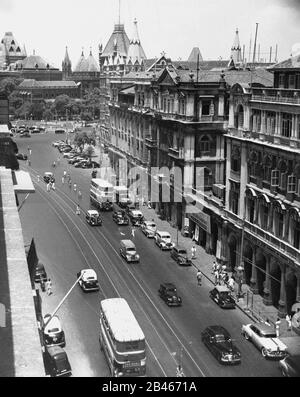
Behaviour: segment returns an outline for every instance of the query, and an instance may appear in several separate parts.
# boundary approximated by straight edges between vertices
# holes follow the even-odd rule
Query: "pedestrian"
[[[50,184],[50,180],[47,184],[47,192],[50,192],[51,187]]]
[[[40,175],[37,175],[37,182],[40,182]]]
[[[235,282],[233,278],[231,276],[230,279],[228,281],[228,286],[230,289],[232,293],[234,290]]]
[[[48,280],[46,282],[47,291],[47,295],[51,295],[53,293],[52,290],[52,283],[50,278],[48,278]]]
[[[221,268],[223,270],[221,271],[225,273],[227,269],[226,265],[224,263]]]
[[[214,274],[217,269],[217,266],[215,261],[214,260],[212,267],[212,274]]]
[[[219,273],[216,269],[214,273],[215,279],[215,284],[216,286],[219,282]]]
[[[76,215],[80,215],[80,208],[78,204],[76,207]]]
[[[33,154],[32,153],[32,150],[30,148],[29,150],[29,155]]]
[[[65,177],[63,175],[62,177],[62,183],[63,185],[65,181]]]
[[[136,228],[132,227],[131,232],[133,239],[135,236],[135,229]]]
[[[198,268],[197,275],[197,279],[198,285],[200,285],[201,287],[202,279],[202,274],[200,270]]]
[[[292,323],[291,320],[291,316],[288,314],[287,314],[285,319],[286,319],[288,329],[286,330],[291,331],[291,327]]]
[[[66,178],[67,177],[67,173],[65,169],[63,173],[64,178]]]
[[[270,320],[268,318],[265,320],[265,324],[271,326]]]
[[[81,199],[82,199],[82,195],[81,191],[78,191],[78,198]]]
[[[192,237],[192,241],[195,241],[195,233],[193,231]]]
[[[220,264],[218,262],[216,265],[216,269],[219,273],[221,266],[220,268]]]
[[[277,317],[277,320],[275,324],[276,333],[276,337],[278,338],[280,333],[280,327],[281,321],[279,317]]]
[[[54,169],[56,166],[56,162],[54,160],[52,166]]]
[[[149,201],[148,199],[148,209],[151,209],[152,208],[151,203],[150,199]]]
[[[227,285],[229,280],[229,276],[227,272],[226,272],[224,276],[224,284]]]
[[[193,245],[191,249],[192,257],[192,259],[195,259],[196,255],[195,257],[196,253],[196,247]]]
[[[76,192],[77,188],[77,184],[75,183],[74,182],[73,189],[74,187],[74,192]]]

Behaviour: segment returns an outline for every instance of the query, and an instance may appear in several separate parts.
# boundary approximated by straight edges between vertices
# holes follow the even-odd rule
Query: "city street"
[[[132,238],[130,226],[118,227],[112,220],[112,212],[101,213],[104,225],[93,229],[85,222],[84,211],[90,208],[89,193],[91,169],[74,168],[50,143],[58,139],[66,139],[65,135],[47,134],[35,134],[29,139],[15,138],[20,152],[28,154],[28,145],[32,151],[30,166],[20,160],[20,168],[29,170],[37,192],[29,195],[20,211],[25,244],[29,244],[33,236],[35,241],[39,258],[45,265],[47,272],[53,283],[53,294],[49,296],[42,292],[43,306],[43,314],[50,313],[65,295],[76,279],[76,274],[79,270],[92,267],[97,273],[100,284],[100,292],[84,294],[78,286],[72,292],[57,314],[60,318],[66,335],[66,349],[73,371],[73,376],[110,376],[108,365],[99,347],[99,303],[101,299],[120,296],[127,300],[135,315],[146,337],[147,345],[147,375],[156,377],[175,376],[177,363],[181,363],[186,376],[225,377],[279,377],[278,362],[265,360],[259,351],[241,336],[241,325],[250,322],[249,318],[238,309],[227,311],[218,307],[208,296],[212,284],[205,278],[201,287],[197,286],[196,273],[194,267],[180,267],[170,257],[170,252],[161,252],[152,239],[147,239],[141,231],[137,231],[133,239],[141,258],[139,264],[128,264],[119,256],[119,243],[121,239]],[[222,325],[229,331],[242,356],[242,364],[237,366],[221,366],[201,342],[201,331],[209,325]],[[183,301],[182,307],[169,307],[158,297],[158,290],[161,282],[174,282]],[[48,192],[43,177],[45,171],[54,172],[56,180],[56,189]],[[77,192],[61,181],[64,170],[70,172],[73,184],[77,183]],[[60,155],[60,162],[54,170],[51,165]],[[81,207],[81,215],[75,215],[76,204]],[[21,204],[25,197],[20,195],[19,199]],[[83,197],[77,196],[79,189]]]

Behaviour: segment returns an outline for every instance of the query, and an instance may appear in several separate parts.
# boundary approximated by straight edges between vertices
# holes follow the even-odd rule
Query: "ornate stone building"
[[[226,195],[223,228],[223,232],[226,237],[224,241],[229,267],[234,268],[240,264],[244,267],[244,281],[251,286],[253,293],[263,295],[265,304],[277,306],[281,317],[291,310],[291,305],[296,301],[300,302],[300,130],[300,57],[299,55],[271,67],[274,74],[274,85],[270,87],[251,87],[241,84],[234,85],[231,92],[228,133],[226,137],[227,160],[226,169]]]
[[[6,32],[0,43],[0,68],[3,69],[7,69],[9,66],[17,61],[22,60],[27,57],[25,46],[21,47],[14,37],[12,33],[13,32]]]

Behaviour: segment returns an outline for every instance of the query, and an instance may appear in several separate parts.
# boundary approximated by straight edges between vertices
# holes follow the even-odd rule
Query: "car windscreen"
[[[129,252],[135,252],[136,250],[136,249],[132,247],[133,248],[127,248],[126,251]]]
[[[181,255],[186,255],[187,253],[187,251],[182,249],[177,252]]]
[[[52,328],[47,330],[49,334],[50,333],[55,333],[59,332],[59,329],[57,328]]]
[[[276,333],[273,332],[267,333],[268,332],[264,333],[263,332],[262,336],[268,338],[276,338]]]
[[[227,340],[229,340],[223,335],[217,335],[216,334],[215,339],[217,343],[223,343]]]

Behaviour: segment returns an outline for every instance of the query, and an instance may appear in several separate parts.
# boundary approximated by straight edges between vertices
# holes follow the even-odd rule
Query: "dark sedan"
[[[180,306],[182,305],[182,301],[181,297],[178,296],[176,286],[172,283],[165,283],[161,284],[159,289],[158,292],[159,296],[165,301],[168,306]]]
[[[112,217],[115,222],[119,225],[127,225],[129,224],[129,220],[127,216],[125,215],[125,211],[124,211],[119,210],[114,212]]]
[[[219,285],[209,292],[210,297],[222,308],[230,309],[234,309],[236,306],[235,300],[234,300],[228,287],[224,286],[219,286]]]
[[[207,327],[202,333],[201,336],[203,342],[211,352],[217,359],[221,364],[241,364],[241,354],[239,350],[233,343],[230,334],[224,327],[217,325]]]
[[[16,155],[16,158],[19,160],[27,160],[28,158],[27,154],[19,153]]]

